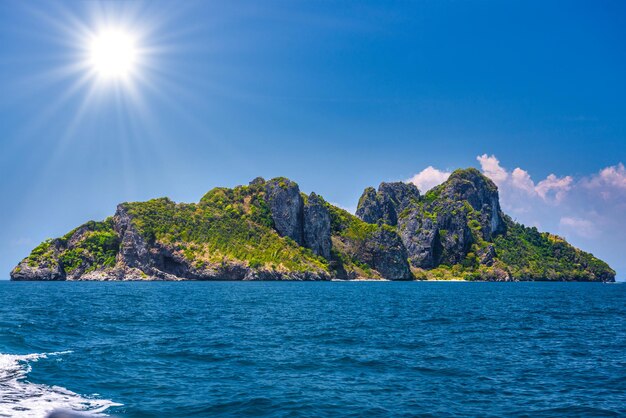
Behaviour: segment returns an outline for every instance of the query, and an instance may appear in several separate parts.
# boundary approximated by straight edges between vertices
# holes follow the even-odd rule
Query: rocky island
[[[415,185],[400,182],[379,184],[378,190],[367,187],[359,201],[356,216],[327,202],[319,195],[301,193],[297,184],[287,178],[255,179],[246,186],[212,189],[197,203],[176,203],[167,198],[120,204],[112,217],[100,222],[90,221],[59,238],[44,241],[12,270],[11,280],[344,280],[369,279],[392,280],[447,280],[452,279],[498,281],[615,281],[615,272],[605,262],[568,244],[563,238],[518,224],[501,211],[497,186],[475,168],[456,171],[442,184],[422,195]]]

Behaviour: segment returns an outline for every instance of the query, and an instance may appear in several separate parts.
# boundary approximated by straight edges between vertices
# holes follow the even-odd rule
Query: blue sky
[[[0,209],[0,277],[8,277],[8,271],[42,239],[61,235],[89,219],[102,219],[114,213],[116,203],[168,195],[176,201],[196,201],[211,187],[240,185],[255,177],[289,176],[305,191],[316,191],[332,202],[353,209],[364,187],[384,181],[412,179],[422,186],[455,168],[476,166],[496,179],[502,190],[503,206],[518,220],[559,234],[608,261],[625,279],[626,188],[626,136],[626,2],[491,2],[429,1],[351,2],[305,1],[223,2],[24,2],[0,1],[0,194],[4,197]],[[97,84],[80,66],[86,34],[103,24],[123,26],[136,33],[146,56],[130,86]]]

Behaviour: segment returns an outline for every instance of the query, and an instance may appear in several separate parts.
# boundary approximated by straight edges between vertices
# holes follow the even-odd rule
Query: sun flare
[[[89,63],[92,70],[100,77],[104,79],[126,79],[131,76],[137,64],[138,54],[138,50],[136,40],[132,33],[122,29],[106,29],[94,35],[90,41],[88,49],[89,53]]]

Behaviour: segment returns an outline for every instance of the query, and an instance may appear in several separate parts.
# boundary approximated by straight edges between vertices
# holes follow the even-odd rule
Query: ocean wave
[[[40,353],[21,355],[4,354],[0,353],[0,417],[35,417],[39,418],[56,409],[62,409],[86,412],[96,415],[103,415],[108,408],[121,405],[109,400],[86,398],[63,387],[32,383],[26,380],[28,374],[31,370],[31,363],[45,358],[71,353],[71,351]]]

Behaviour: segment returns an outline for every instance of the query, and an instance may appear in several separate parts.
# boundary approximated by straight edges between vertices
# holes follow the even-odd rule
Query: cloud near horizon
[[[479,163],[484,174],[495,182],[498,186],[500,190],[506,193],[513,190],[523,192],[530,197],[538,197],[546,202],[559,203],[563,200],[569,191],[571,191],[574,180],[571,176],[558,177],[554,174],[550,174],[544,179],[535,184],[528,172],[518,167],[509,173],[506,169],[501,166],[499,160],[493,155],[484,154],[477,157]]]
[[[624,244],[623,239],[626,234],[626,169],[623,163],[603,168],[587,176],[576,178],[570,175],[558,175],[553,173],[538,181],[534,180],[528,171],[520,167],[510,170],[503,166],[495,155],[482,154],[476,157],[482,172],[498,185],[502,209],[517,221],[530,226],[562,235],[574,244],[609,261],[620,262],[619,253]],[[422,193],[447,180],[451,172],[430,166],[406,180],[417,186]]]

